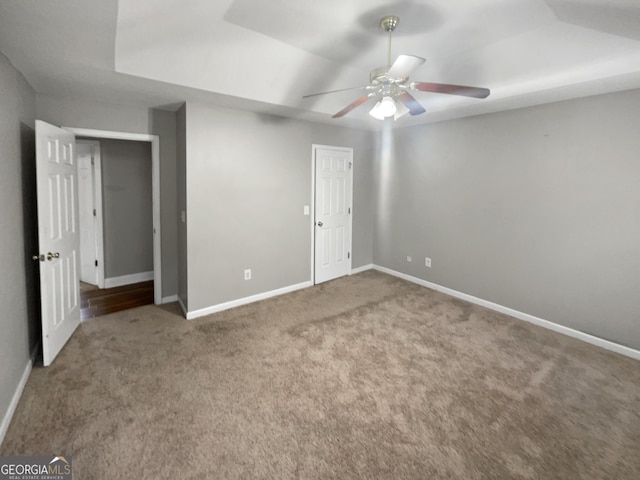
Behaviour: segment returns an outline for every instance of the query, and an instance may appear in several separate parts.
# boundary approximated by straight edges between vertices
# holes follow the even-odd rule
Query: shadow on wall
[[[160,198],[161,232],[161,258],[162,296],[164,297],[176,294],[178,290],[178,220],[177,165],[177,110],[183,104],[167,104],[148,109],[149,132],[159,137]]]
[[[617,2],[606,2],[601,5],[575,2],[570,0],[544,0],[561,21],[589,29],[629,38],[635,40],[640,40],[640,30],[638,26],[640,22],[640,11],[636,6],[632,6],[632,2],[628,2],[629,6],[613,5]]]
[[[36,175],[35,132],[33,128],[21,122],[20,128],[22,184],[23,222],[24,253],[28,324],[29,345],[32,355],[41,341],[41,313],[39,267],[40,262],[32,260],[32,256],[39,252],[38,225],[37,198]]]

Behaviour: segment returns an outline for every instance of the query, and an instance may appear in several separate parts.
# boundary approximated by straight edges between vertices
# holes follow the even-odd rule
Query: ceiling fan
[[[409,82],[409,75],[417,68],[425,62],[424,58],[411,55],[399,55],[395,61],[391,64],[391,34],[399,24],[399,16],[384,16],[380,22],[381,28],[388,33],[388,48],[387,65],[372,70],[370,74],[370,84],[365,86],[342,89],[305,95],[304,98],[352,90],[363,90],[368,92],[332,116],[332,118],[342,117],[371,98],[375,97],[380,99],[369,113],[375,118],[382,120],[389,117],[399,118],[408,113],[413,116],[422,114],[426,111],[420,103],[411,95],[410,91],[418,91],[458,95],[483,99],[490,95],[490,90],[486,88],[436,83],[420,82]]]

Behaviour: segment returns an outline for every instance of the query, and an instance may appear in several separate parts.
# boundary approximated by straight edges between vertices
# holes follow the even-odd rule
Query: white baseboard
[[[186,318],[190,320],[207,315],[262,300],[288,293],[312,286],[312,282],[308,281],[297,284],[262,293],[227,302],[202,309],[186,312]],[[186,310],[179,299],[179,301],[183,309],[183,311]]]
[[[116,287],[148,281],[154,279],[154,274],[153,270],[148,272],[144,272],[133,274],[109,278],[105,278],[105,288],[111,288]]]
[[[21,378],[15,390],[8,408],[3,417],[0,426],[0,445],[2,444],[19,401],[32,369],[33,363],[33,358],[30,358],[25,367]]]
[[[368,264],[366,265],[365,265],[355,268],[352,269],[350,274],[357,274],[374,268],[374,265],[372,264]]]
[[[178,296],[177,294],[175,295],[164,297],[162,297],[161,301],[161,305],[162,304],[172,303],[178,301]]]
[[[384,267],[374,264],[373,268],[379,271],[423,286],[484,307],[542,327],[577,339],[635,359],[640,361],[640,351],[634,349],[611,341],[600,338],[572,328],[568,327],[522,312],[479,298],[415,277]]]

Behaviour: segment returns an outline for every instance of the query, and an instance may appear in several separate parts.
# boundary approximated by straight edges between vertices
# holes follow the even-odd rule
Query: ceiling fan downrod
[[[399,16],[386,16],[381,19],[380,24],[381,28],[388,33],[388,54],[387,65],[390,66],[391,64],[391,45],[392,33],[395,29],[399,23]]]

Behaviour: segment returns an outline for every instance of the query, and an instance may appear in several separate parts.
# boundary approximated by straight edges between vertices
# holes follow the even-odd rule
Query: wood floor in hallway
[[[81,283],[81,319],[85,319],[132,308],[145,305],[153,304],[154,300],[154,283],[152,279],[149,281],[106,289],[100,289],[89,284]]]

